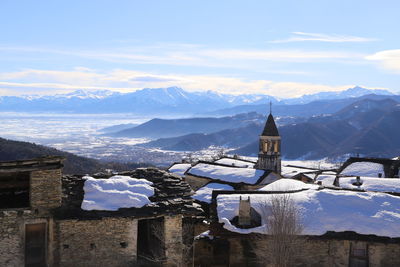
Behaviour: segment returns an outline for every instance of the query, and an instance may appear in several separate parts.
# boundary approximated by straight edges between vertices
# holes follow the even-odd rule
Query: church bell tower
[[[270,110],[268,118],[263,131],[259,139],[259,147],[258,160],[255,168],[265,170],[271,170],[279,174],[281,173],[281,139],[273,117]]]

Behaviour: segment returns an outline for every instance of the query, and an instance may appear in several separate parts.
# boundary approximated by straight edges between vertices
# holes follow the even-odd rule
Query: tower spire
[[[270,106],[270,114],[272,114],[272,102],[271,100],[269,104]]]

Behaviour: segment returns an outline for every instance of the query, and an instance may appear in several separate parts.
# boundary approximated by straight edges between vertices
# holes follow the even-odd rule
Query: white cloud
[[[310,41],[329,42],[333,43],[354,42],[366,42],[377,41],[377,39],[346,35],[330,34],[312,33],[298,32],[292,32],[293,36],[286,39],[280,40],[274,40],[269,42],[272,43],[282,43],[299,42]]]
[[[2,94],[35,94],[48,94],[63,93],[78,89],[85,89],[92,90],[105,89],[122,92],[129,92],[147,87],[152,88],[174,86],[179,86],[189,91],[196,91],[211,90],[223,93],[237,94],[250,93],[262,93],[280,97],[293,97],[323,91],[338,91],[346,89],[353,85],[348,85],[334,86],[319,84],[264,80],[251,80],[243,78],[235,77],[212,75],[159,74],[137,71],[117,69],[109,72],[97,72],[93,70],[79,68],[69,71],[27,70],[19,72],[5,73],[0,73],[0,90],[3,90]]]
[[[376,61],[379,65],[383,67],[383,68],[395,73],[400,73],[400,49],[396,49],[394,50],[387,50],[381,51],[371,55],[365,57],[367,60]]]
[[[215,49],[206,48],[202,46],[191,45],[178,45],[174,46],[170,45],[160,45],[156,46],[123,48],[108,50],[80,50],[76,51],[72,50],[62,50],[43,48],[15,47],[0,47],[0,51],[14,51],[24,53],[40,53],[75,57],[107,62],[130,64],[147,64],[160,65],[214,67],[242,69],[265,70],[266,68],[264,63],[271,62],[303,62],[332,61],[342,60],[351,62],[365,57],[365,55],[353,52],[337,51],[326,51],[294,49],[281,50],[265,49],[231,49],[227,48]]]

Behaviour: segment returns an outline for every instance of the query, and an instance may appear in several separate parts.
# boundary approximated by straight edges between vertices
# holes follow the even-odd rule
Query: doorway
[[[46,223],[38,223],[36,224],[27,224],[25,227],[25,267],[46,267]]]
[[[139,266],[161,266],[165,258],[164,226],[164,217],[152,219],[139,220],[138,225],[137,248],[137,257]]]

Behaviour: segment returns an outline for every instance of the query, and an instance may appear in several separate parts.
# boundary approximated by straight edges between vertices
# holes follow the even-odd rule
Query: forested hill
[[[65,165],[62,173],[69,174],[91,174],[105,169],[124,170],[132,169],[142,166],[139,164],[104,163],[94,159],[78,156],[74,154],[62,151],[52,148],[32,143],[9,140],[0,137],[0,161],[7,161],[29,159],[45,156],[62,156],[66,158]]]

